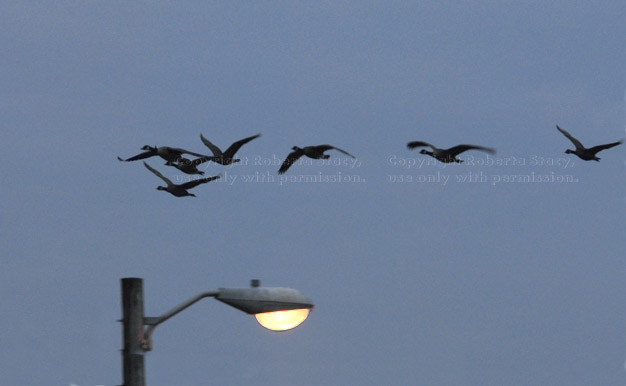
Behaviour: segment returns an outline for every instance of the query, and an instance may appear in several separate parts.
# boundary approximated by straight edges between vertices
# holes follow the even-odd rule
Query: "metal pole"
[[[123,386],[145,386],[145,376],[144,351],[141,346],[144,335],[144,317],[143,294],[143,280],[139,278],[121,278],[121,285],[123,322],[123,348],[122,352],[123,376]]]

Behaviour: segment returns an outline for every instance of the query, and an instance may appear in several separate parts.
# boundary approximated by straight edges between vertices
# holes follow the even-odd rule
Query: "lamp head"
[[[296,327],[306,319],[310,311],[314,306],[311,300],[295,289],[278,287],[260,287],[259,281],[252,281],[252,288],[220,288],[216,299],[249,314],[254,314],[258,322],[263,326],[271,330],[282,331]]]

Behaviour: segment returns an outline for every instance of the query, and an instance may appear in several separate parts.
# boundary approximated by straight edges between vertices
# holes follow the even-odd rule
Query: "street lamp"
[[[265,328],[275,331],[285,331],[296,327],[304,321],[314,306],[311,300],[292,288],[272,287],[260,287],[259,280],[251,280],[251,288],[221,288],[217,290],[200,293],[161,315],[157,317],[145,317],[143,309],[143,280],[139,278],[122,278],[121,283],[123,320],[123,332],[124,348],[122,353],[124,386],[145,386],[144,361],[144,352],[152,349],[152,333],[157,326],[202,299],[208,297],[213,297],[220,301],[256,317],[257,321]]]

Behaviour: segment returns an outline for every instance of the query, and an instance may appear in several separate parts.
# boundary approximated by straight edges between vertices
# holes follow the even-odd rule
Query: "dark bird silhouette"
[[[241,140],[234,142],[227,150],[223,152],[215,145],[208,140],[201,134],[200,136],[203,143],[210,149],[213,154],[213,157],[208,157],[210,161],[212,161],[224,165],[229,165],[240,161],[240,159],[235,159],[234,156],[235,154],[243,145],[260,136],[260,134],[245,138]]]
[[[336,150],[353,158],[357,158],[345,151],[332,145],[324,144],[325,145],[311,146],[307,146],[303,148],[295,146],[292,147],[292,151],[283,162],[277,174],[282,174],[286,172],[292,164],[302,156],[306,156],[313,159],[327,159],[331,156],[323,153],[326,151],[332,149]]]
[[[612,143],[601,145],[596,146],[589,148],[585,148],[580,141],[573,137],[570,133],[556,125],[556,128],[573,143],[576,149],[574,150],[568,149],[564,152],[567,154],[574,154],[583,160],[587,161],[594,160],[599,162],[601,160],[595,155],[600,151],[616,146],[622,143],[622,140]]]
[[[183,149],[164,146],[160,147],[145,145],[141,149],[146,151],[134,156],[127,159],[122,159],[119,155],[117,160],[126,162],[149,158],[155,156],[159,156],[169,162],[174,162],[180,157],[184,154],[188,154],[193,155],[197,157],[204,157],[204,155],[196,153]]]
[[[174,167],[183,172],[187,174],[192,174],[204,175],[204,172],[197,169],[198,166],[210,160],[210,157],[207,156],[191,160],[181,156],[175,162],[167,161],[165,165]]]
[[[461,163],[464,162],[455,156],[468,150],[478,150],[486,152],[490,154],[495,154],[495,149],[480,146],[463,144],[452,147],[448,149],[440,149],[428,143],[421,141],[412,141],[407,144],[408,149],[413,149],[419,147],[429,147],[434,150],[432,152],[424,149],[420,150],[421,154],[429,155],[444,163]]]
[[[200,184],[209,182],[220,178],[220,175],[207,178],[192,180],[183,184],[175,184],[156,170],[148,165],[144,160],[143,163],[147,169],[163,180],[167,185],[167,187],[159,186],[155,189],[159,190],[163,190],[177,197],[182,197],[189,196],[196,197],[195,195],[188,192],[187,190],[192,188]]]

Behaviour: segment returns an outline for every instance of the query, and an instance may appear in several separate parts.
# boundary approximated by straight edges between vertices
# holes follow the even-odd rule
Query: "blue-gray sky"
[[[220,287],[244,287],[254,278],[269,286],[295,287],[313,299],[317,308],[302,326],[287,333],[270,333],[242,312],[207,299],[158,327],[145,362],[149,386],[224,385],[624,385],[626,350],[625,145],[598,153],[602,162],[585,162],[563,152],[573,145],[554,128],[557,123],[590,147],[625,137],[626,5],[623,1],[564,1],[257,2],[4,2],[0,4],[2,192],[0,226],[2,307],[0,357],[0,385],[115,385],[121,383],[120,277],[144,277],[146,315],[155,316],[199,292]],[[155,189],[162,182],[139,163],[119,163],[115,157],[137,155],[142,145],[175,146],[206,154],[200,133],[221,147],[258,132],[263,135],[240,149],[241,165],[202,165],[208,175],[223,173],[223,180],[194,188],[197,198],[177,198]],[[285,177],[322,176],[342,182],[281,181],[275,171],[291,147],[331,143],[359,157],[354,165],[338,152],[331,152],[331,166],[315,162],[293,166]],[[465,164],[442,166],[405,146],[411,140],[424,140],[442,147],[471,143],[498,148],[496,156],[464,152]],[[154,158],[147,161],[174,180],[183,175]]]

